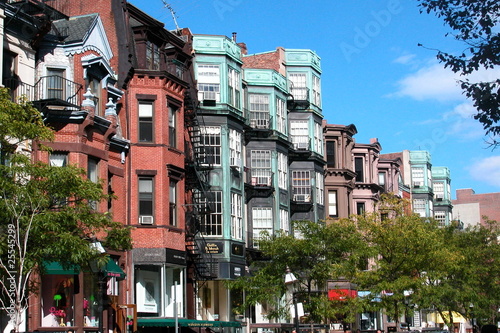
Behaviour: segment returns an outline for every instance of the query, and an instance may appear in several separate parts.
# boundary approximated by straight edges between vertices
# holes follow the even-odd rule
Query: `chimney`
[[[371,138],[370,140],[370,144],[373,144],[378,142],[378,138]]]
[[[246,44],[247,43],[239,42],[241,43],[237,43],[237,44],[240,48],[243,55],[247,55],[248,54],[248,50]]]
[[[232,35],[232,39],[235,43],[237,39],[237,37],[236,39],[237,33],[238,32],[233,32]]]

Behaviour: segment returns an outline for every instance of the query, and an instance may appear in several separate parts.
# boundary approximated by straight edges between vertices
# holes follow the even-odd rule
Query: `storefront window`
[[[74,275],[46,275],[42,277],[42,327],[74,326],[74,300],[75,288],[78,288],[78,278]]]
[[[84,289],[83,308],[84,326],[89,327],[98,327],[99,325],[98,304],[99,300],[97,275],[92,273],[84,273]]]

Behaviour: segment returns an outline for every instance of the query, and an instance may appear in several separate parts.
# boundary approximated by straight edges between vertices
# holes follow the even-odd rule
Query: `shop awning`
[[[452,313],[453,319],[453,323],[466,323],[467,321],[460,313],[453,311]],[[444,324],[444,320],[443,319],[439,313],[436,313],[436,323],[440,324]],[[444,315],[445,316],[448,321],[449,319],[449,317],[448,312],[445,312]]]
[[[115,277],[120,280],[125,279],[126,275],[122,269],[118,266],[112,258],[109,258],[108,262],[106,264],[102,269],[102,271],[105,275],[107,277]]]
[[[187,319],[178,319],[178,323],[180,327],[241,327],[241,323],[233,321],[210,321]],[[175,318],[138,318],[137,323],[138,327],[175,327]]]
[[[56,275],[75,275],[79,274],[80,268],[79,266],[75,265],[71,265],[69,266],[65,269],[61,263],[57,262],[44,262],[44,264],[45,274]]]

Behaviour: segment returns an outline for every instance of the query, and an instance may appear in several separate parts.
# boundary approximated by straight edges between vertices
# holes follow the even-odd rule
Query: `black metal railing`
[[[35,92],[34,86],[23,82],[17,78],[4,78],[3,81],[4,86],[10,90],[11,97],[13,101],[17,101],[19,98],[24,97],[29,101],[34,101],[34,90]]]
[[[55,100],[65,102],[65,103],[78,106],[81,102],[81,95],[83,91],[83,85],[56,75],[52,76],[45,76],[40,78],[35,85],[34,96],[34,101],[45,100]]]

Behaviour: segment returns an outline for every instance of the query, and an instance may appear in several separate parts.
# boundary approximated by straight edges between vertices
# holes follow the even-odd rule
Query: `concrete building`
[[[453,210],[453,219],[463,223],[464,227],[477,225],[483,223],[485,217],[490,220],[500,221],[500,192],[491,193],[476,194],[473,189],[458,189],[456,192],[456,199],[452,200]]]

